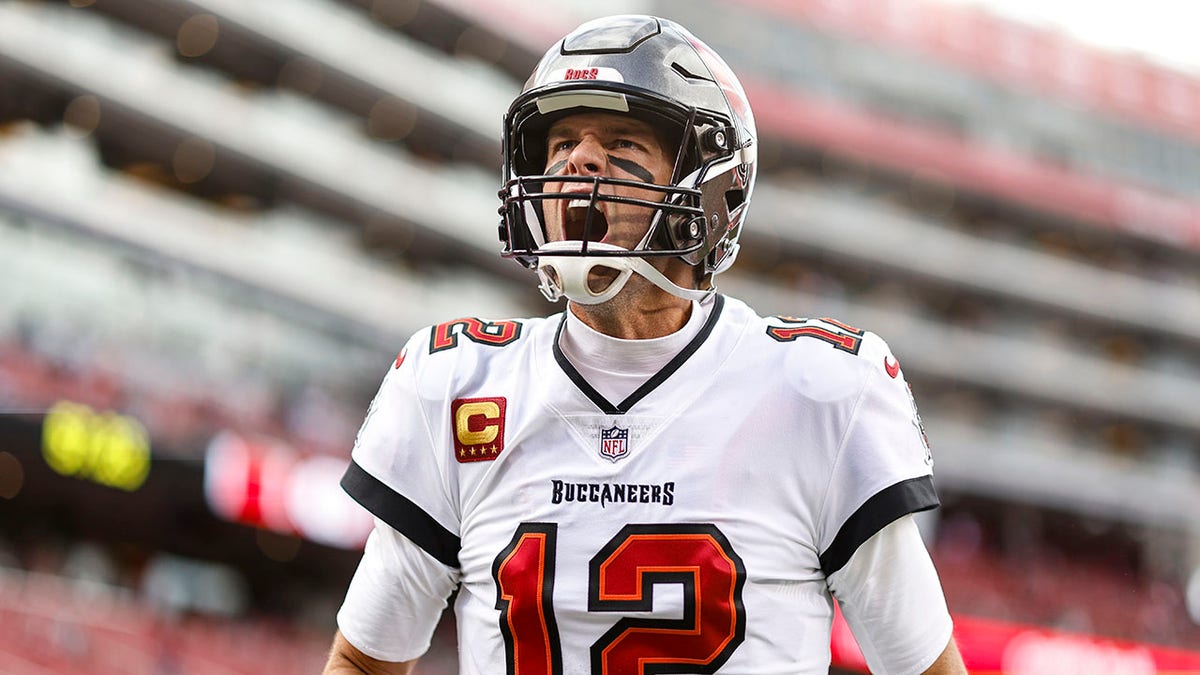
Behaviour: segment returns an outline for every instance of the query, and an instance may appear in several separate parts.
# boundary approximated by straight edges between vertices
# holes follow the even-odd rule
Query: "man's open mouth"
[[[606,216],[590,198],[567,199],[563,208],[563,227],[565,240],[585,241],[600,242],[608,232],[608,225]]]

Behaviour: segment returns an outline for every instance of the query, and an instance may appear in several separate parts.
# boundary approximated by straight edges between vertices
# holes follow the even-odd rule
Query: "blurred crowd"
[[[1109,553],[1072,550],[1072,546],[1046,537],[1024,545],[1003,545],[969,511],[950,514],[939,528],[939,535],[931,547],[952,613],[1045,627],[1071,633],[1093,635],[1111,639],[1195,649],[1200,647],[1200,626],[1190,618],[1180,584],[1173,583],[1146,569],[1147,565],[1117,544],[1099,544],[1110,547]]]
[[[319,670],[332,632],[328,626],[292,617],[247,611],[248,603],[234,570],[152,551],[120,558],[101,545],[82,541],[45,540],[17,545],[0,538],[0,626],[0,672],[16,675],[38,673],[141,674],[150,675],[259,673],[285,675]]]
[[[99,411],[119,411],[137,418],[150,432],[155,448],[180,456],[200,457],[206,444],[220,430],[274,437],[307,451],[345,456],[369,399],[367,392],[358,392],[359,401],[346,402],[347,395],[332,396],[313,384],[287,390],[264,379],[249,378],[241,383],[228,382],[229,388],[217,386],[180,388],[178,378],[164,378],[141,382],[131,382],[122,360],[131,355],[100,349],[79,353],[45,350],[34,336],[26,332],[8,340],[0,336],[0,409],[11,411],[43,411],[55,403],[64,400],[80,403]]]

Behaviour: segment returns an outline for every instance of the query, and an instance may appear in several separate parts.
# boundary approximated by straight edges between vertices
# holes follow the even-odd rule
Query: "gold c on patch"
[[[451,405],[451,421],[453,429],[455,459],[461,463],[495,460],[503,450],[506,401],[504,397],[454,399]]]

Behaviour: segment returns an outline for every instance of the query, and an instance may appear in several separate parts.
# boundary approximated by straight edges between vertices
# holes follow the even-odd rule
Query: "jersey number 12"
[[[741,595],[746,576],[743,563],[719,529],[713,524],[627,524],[589,562],[588,605],[589,612],[648,612],[653,610],[653,585],[668,583],[683,586],[683,616],[678,619],[622,617],[591,646],[592,675],[715,672],[745,639],[745,618]],[[563,675],[562,654],[553,605],[557,525],[553,523],[524,523],[493,563],[501,630],[506,644],[509,675]]]

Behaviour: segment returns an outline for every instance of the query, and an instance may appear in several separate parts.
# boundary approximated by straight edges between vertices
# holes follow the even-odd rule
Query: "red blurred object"
[[[1003,673],[1007,675],[1151,675],[1166,674],[1177,675],[1200,674],[1200,652],[1154,646],[1052,630],[1047,628],[966,616],[956,616],[954,635],[968,670],[975,675],[987,673]],[[866,662],[839,610],[835,615],[831,646],[833,665],[867,673]]]
[[[373,525],[372,518],[343,492],[338,483],[350,459],[316,455],[305,456],[278,440],[252,438],[224,430],[212,439],[207,451],[205,462],[205,496],[212,511],[224,519],[287,534],[298,535],[323,544],[348,549],[361,549]]]

